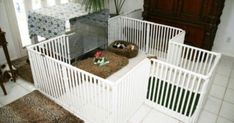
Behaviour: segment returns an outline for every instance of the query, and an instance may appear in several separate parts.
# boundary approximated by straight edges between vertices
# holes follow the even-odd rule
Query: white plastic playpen
[[[178,119],[185,122],[196,122],[203,105],[206,99],[206,95],[212,82],[211,78],[220,58],[220,54],[185,45],[183,44],[185,33],[183,30],[168,26],[140,20],[119,16],[110,19],[108,23],[109,43],[115,40],[125,40],[137,44],[140,50],[144,52],[148,55],[154,55],[159,58],[150,61],[146,58],[117,80],[113,81],[101,78],[92,74],[72,66],[69,54],[69,39],[64,35],[28,47],[28,52],[35,85],[37,89],[71,112],[85,120],[95,123],[125,123],[143,103],[147,104],[158,110]]]

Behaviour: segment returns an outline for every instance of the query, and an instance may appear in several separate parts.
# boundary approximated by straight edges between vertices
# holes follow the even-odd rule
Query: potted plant
[[[86,10],[90,12],[100,11],[101,10],[105,8],[105,3],[110,1],[106,0],[83,0],[83,3],[82,3],[85,7]],[[116,12],[116,15],[119,15],[124,4],[126,0],[114,0],[114,4]]]

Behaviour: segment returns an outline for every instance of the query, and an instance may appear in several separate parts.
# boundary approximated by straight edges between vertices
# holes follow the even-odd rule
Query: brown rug
[[[9,104],[5,106],[0,108],[0,123],[84,123],[84,121],[73,115],[57,104],[49,99],[45,96],[40,93],[40,92],[36,90],[32,92]]]
[[[30,65],[27,61],[28,57],[23,57],[18,59],[17,59],[13,61],[12,60],[12,64],[16,67],[17,71],[17,75],[21,77],[23,79],[29,82],[35,83],[33,82],[33,78]]]
[[[75,62],[73,65],[81,69],[94,74],[103,78],[106,78],[112,74],[128,64],[128,58],[124,57],[108,51],[104,51],[104,57],[106,57],[109,62],[108,64],[101,66],[95,65],[93,62],[93,57],[92,57],[82,60]]]

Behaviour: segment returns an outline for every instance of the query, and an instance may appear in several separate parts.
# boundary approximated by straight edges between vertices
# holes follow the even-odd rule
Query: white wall
[[[226,55],[233,56],[234,58],[234,0],[226,0],[225,3],[224,9],[223,10],[223,14],[221,16],[221,23],[219,24],[215,39],[213,47],[213,49],[211,50],[216,51],[222,53]]]
[[[143,9],[143,1],[145,0],[126,0],[122,8],[122,11],[119,13],[124,14],[125,14],[138,9]],[[113,0],[109,0],[110,10],[111,13],[115,13],[114,3]]]
[[[12,60],[13,59],[18,58],[20,55],[19,51],[17,49],[19,48],[14,44],[16,44],[16,40],[15,42],[12,37],[13,37],[12,32],[10,29],[9,22],[10,21],[7,16],[6,11],[5,4],[4,6],[3,1],[0,1],[0,26],[3,31],[7,33],[6,34],[5,36],[8,43],[8,48],[9,54]],[[6,62],[5,56],[3,50],[4,49],[0,47],[0,64],[1,64]]]

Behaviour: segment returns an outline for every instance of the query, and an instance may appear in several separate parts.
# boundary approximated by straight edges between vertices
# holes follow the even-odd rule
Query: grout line
[[[228,86],[230,84],[231,74],[234,68],[234,63],[233,61],[231,68],[232,68],[228,77],[227,87],[225,89],[224,95],[221,101],[222,101],[221,104],[221,106],[218,112],[218,117],[216,119],[216,123],[217,123],[218,119],[220,116],[221,111],[224,101],[226,102],[224,99],[227,92]],[[227,119],[226,117],[225,119]]]
[[[150,109],[145,115],[139,123],[142,123],[147,117],[150,113],[151,112],[153,111],[153,108],[150,108]]]
[[[23,85],[18,82],[18,84],[16,81],[16,85],[17,84],[23,88],[27,90],[25,91],[31,92],[33,91],[29,89],[24,86],[25,85],[29,87],[29,86],[35,86],[29,83],[28,84],[28,85],[25,84]],[[21,79],[23,78],[19,78],[22,80],[17,79],[20,81],[25,81],[26,84],[28,82],[24,80]],[[30,88],[31,88],[32,87],[30,87]],[[36,87],[34,87],[34,88],[35,88]]]

